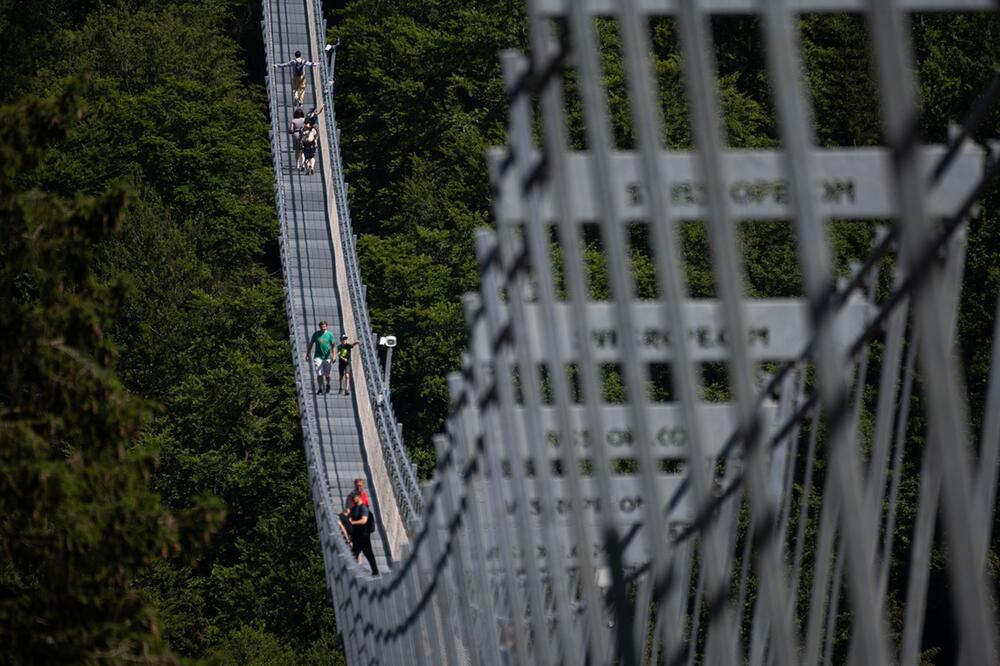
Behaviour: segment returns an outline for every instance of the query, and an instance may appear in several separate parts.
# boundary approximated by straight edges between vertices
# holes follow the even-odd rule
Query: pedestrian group
[[[339,517],[339,524],[341,531],[351,548],[353,556],[359,561],[363,553],[370,567],[373,576],[380,576],[371,543],[371,534],[375,532],[374,516],[371,511],[370,499],[364,488],[364,479],[358,477],[354,482],[354,488],[348,495],[345,501],[345,506]]]
[[[292,89],[295,108],[288,126],[288,132],[292,140],[296,168],[308,174],[314,173],[319,134],[317,127],[319,116],[323,111],[323,106],[315,107],[306,112],[303,107],[306,88],[306,68],[315,68],[317,64],[304,59],[300,51],[296,51],[293,59],[285,63],[276,64],[275,68],[293,68]],[[335,354],[339,373],[339,385],[338,394],[350,395],[351,379],[351,350],[359,343],[350,343],[347,333],[342,333],[338,344],[334,348],[334,336],[328,329],[328,321],[319,321],[319,328],[311,337],[305,355],[307,361],[315,346],[312,359],[317,378],[317,396],[330,393],[333,358]],[[364,479],[359,478],[354,480],[354,490],[347,496],[344,509],[338,517],[338,524],[356,559],[364,555],[374,576],[380,575],[372,547],[371,536],[375,531],[375,519],[369,497],[364,488]]]
[[[328,322],[324,320],[319,322],[319,329],[313,333],[307,347],[304,359],[309,360],[311,351],[317,379],[317,395],[324,395],[330,393],[333,360],[336,355],[339,374],[339,392],[350,396],[351,378],[351,352],[358,343],[350,343],[347,333],[341,334],[339,343],[334,348],[334,336],[329,330]],[[373,577],[379,575],[371,543],[371,535],[375,530],[375,521],[368,496],[364,489],[364,480],[359,478],[355,480],[355,488],[348,496],[338,522],[343,535],[352,549],[353,554],[360,562],[360,554],[365,556],[371,568]]]
[[[307,113],[303,107],[306,89],[306,68],[315,68],[319,64],[304,59],[300,51],[295,51],[294,58],[284,63],[274,64],[275,68],[292,68],[292,91],[294,106],[293,115],[288,127],[288,134],[290,135],[295,156],[296,169],[310,175],[315,172],[315,161],[319,140],[318,120],[324,106],[314,107]]]

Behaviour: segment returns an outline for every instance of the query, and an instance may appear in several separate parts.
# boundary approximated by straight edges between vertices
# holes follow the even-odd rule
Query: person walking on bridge
[[[305,174],[309,175],[313,174],[315,170],[315,160],[319,137],[318,132],[314,126],[306,119],[301,140],[301,146],[303,154]]]
[[[363,504],[364,504],[370,508],[371,505],[369,497],[365,490],[364,485],[365,480],[362,478],[356,478],[354,481],[354,488],[348,495],[346,505],[352,508],[355,496],[360,496]]]
[[[372,575],[378,577],[379,573],[371,542],[371,535],[374,531],[374,519],[368,506],[363,502],[361,494],[353,494],[354,505],[350,516],[351,531],[352,553],[360,561],[360,555],[364,554],[371,568]]]
[[[295,57],[287,62],[273,65],[276,68],[282,68],[293,67],[293,72],[292,83],[293,99],[296,106],[303,106],[306,87],[306,68],[316,68],[318,64],[304,59],[300,51],[295,51]]]
[[[292,139],[293,147],[295,155],[296,168],[301,171],[304,167],[304,160],[302,144],[302,137],[305,130],[306,116],[303,108],[296,108],[293,112],[293,117],[290,122],[288,132]]]
[[[305,113],[305,120],[311,124],[318,130],[319,126],[319,116],[323,113],[324,107],[322,104],[317,108],[315,107],[311,108],[309,112]]]
[[[330,379],[332,368],[332,352],[334,341],[333,334],[328,331],[328,323],[324,320],[319,323],[319,329],[313,335],[306,350],[305,359],[309,359],[310,351],[315,344],[315,354],[313,358],[314,365],[317,376],[318,387],[317,394],[324,393],[324,378],[325,380],[325,392],[329,393],[331,384]]]
[[[339,375],[339,388],[338,393],[344,392],[346,395],[350,395],[350,383],[351,375],[350,371],[351,351],[359,343],[348,343],[348,335],[345,333],[340,336],[340,342],[337,347],[337,351]]]
[[[360,496],[362,503],[370,509],[371,507],[370,501],[368,496],[364,489],[364,478],[356,478],[354,481],[354,489],[346,495],[344,509],[338,517],[339,526],[348,544],[353,548],[353,542],[350,534],[352,529],[350,521],[351,515],[354,505],[354,496]]]

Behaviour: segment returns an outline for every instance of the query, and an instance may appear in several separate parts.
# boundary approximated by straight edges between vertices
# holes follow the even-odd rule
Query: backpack
[[[366,505],[361,506],[365,506],[366,512],[368,519],[364,526],[368,534],[372,534],[376,531],[375,528],[375,518],[374,513],[372,509]]]
[[[304,71],[305,63],[304,59],[296,59],[294,63],[294,70],[295,76],[302,76]]]

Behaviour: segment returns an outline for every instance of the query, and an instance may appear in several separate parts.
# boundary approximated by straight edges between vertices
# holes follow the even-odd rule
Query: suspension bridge
[[[954,347],[968,227],[997,168],[997,149],[969,139],[1000,93],[998,77],[942,145],[925,145],[915,131],[919,102],[909,30],[911,12],[996,10],[989,0],[528,0],[530,54],[500,53],[509,104],[508,144],[488,154],[495,227],[475,233],[481,288],[463,301],[470,341],[460,370],[447,377],[452,404],[431,482],[418,484],[381,373],[350,218],[333,96],[335,48],[326,47],[321,0],[264,0],[263,23],[285,293],[307,463],[328,586],[349,664],[526,664],[831,663],[839,631],[850,662],[921,664],[931,553],[936,538],[944,541],[959,664],[997,664],[996,580],[987,580],[1000,451],[1000,364],[994,351],[979,433],[970,431],[969,407]],[[852,12],[864,15],[872,47],[885,147],[817,147],[795,21],[807,12]],[[773,150],[735,151],[724,141],[710,19],[726,12],[758,15],[782,146]],[[797,298],[748,298],[738,228],[748,220],[788,224],[795,236],[804,292]],[[680,42],[694,146],[687,152],[664,146],[648,21],[673,16]],[[292,109],[289,72],[270,68],[298,50],[319,66],[308,71],[307,104],[325,105],[315,176],[296,171],[287,125]],[[359,340],[352,395],[318,395],[305,346],[320,319]],[[595,22],[612,20],[621,38],[635,146],[621,148],[613,140]],[[378,526],[373,542],[381,578],[354,560],[336,522],[355,477],[367,479]],[[717,296],[694,300],[686,290],[679,226],[699,220],[707,231]],[[835,271],[829,226],[848,221],[870,224],[871,248],[845,275]],[[643,226],[656,272],[656,299],[639,299],[630,272],[630,227]],[[611,298],[592,299],[581,244],[587,226],[599,236]],[[588,149],[576,150],[568,139],[565,76],[573,72]],[[904,458],[922,459],[916,515],[899,514]],[[703,367],[725,364],[728,400],[705,398]],[[889,619],[888,580],[903,577],[906,593],[897,618]],[[609,369],[620,377],[627,400],[609,401],[603,387]],[[909,559],[893,558],[896,534],[909,532]],[[919,449],[910,435],[916,419],[927,426]]]

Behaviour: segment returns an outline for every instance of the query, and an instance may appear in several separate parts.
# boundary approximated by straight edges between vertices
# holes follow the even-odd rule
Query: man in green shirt
[[[319,387],[316,394],[329,393],[331,385],[330,378],[333,363],[332,354],[334,342],[334,335],[328,331],[328,325],[326,321],[320,321],[318,330],[313,334],[304,357],[309,360],[310,351],[315,343],[316,348],[313,360]]]

